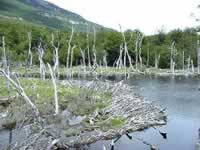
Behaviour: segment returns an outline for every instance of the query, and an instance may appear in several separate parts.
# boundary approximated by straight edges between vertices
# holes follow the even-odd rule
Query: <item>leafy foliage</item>
[[[45,63],[53,63],[53,49],[51,45],[51,34],[53,33],[55,37],[55,43],[60,40],[59,56],[59,60],[61,65],[66,65],[66,59],[67,55],[68,43],[70,37],[71,31],[66,32],[62,30],[59,31],[42,26],[37,25],[27,22],[15,21],[8,19],[4,19],[0,18],[0,48],[2,45],[2,36],[5,36],[6,44],[6,50],[9,62],[15,64],[19,62],[24,64],[27,60],[28,46],[28,40],[27,33],[30,32],[32,33],[32,40],[33,62],[34,64],[38,64],[38,55],[37,50],[38,42],[42,39],[42,44],[45,50],[45,55],[44,59]],[[164,68],[169,68],[170,60],[170,46],[173,41],[175,41],[175,46],[177,50],[176,61],[176,68],[182,68],[182,56],[183,50],[185,53],[185,61],[190,55],[193,60],[196,66],[197,61],[196,57],[197,45],[197,36],[196,29],[192,28],[189,28],[184,30],[174,30],[168,33],[161,32],[155,35],[149,36],[145,36],[143,40],[142,47],[142,54],[143,63],[146,64],[147,56],[147,52],[149,48],[150,54],[150,60],[149,65],[154,66],[155,53],[160,54],[160,60],[159,67]],[[123,42],[121,33],[114,31],[98,31],[96,35],[96,42],[97,62],[101,63],[105,54],[107,55],[107,60],[109,65],[112,66],[115,61],[119,56],[120,46]],[[76,45],[76,48],[74,50],[74,59],[73,64],[80,64],[81,60],[81,55],[80,48],[86,52],[86,62],[87,60],[87,36],[85,32],[75,32],[74,36],[72,40],[72,45]],[[134,62],[135,60],[135,44],[137,33],[140,31],[135,31],[127,30],[125,34],[129,52]],[[93,51],[92,51],[94,42],[93,39],[93,33],[89,32],[88,44],[90,51],[91,59],[93,56]],[[1,49],[0,54],[2,56],[2,51]]]

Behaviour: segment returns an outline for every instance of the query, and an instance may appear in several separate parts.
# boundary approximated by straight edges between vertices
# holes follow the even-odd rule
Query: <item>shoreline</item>
[[[74,80],[70,82],[71,86],[94,89],[98,91],[108,91],[108,90],[112,92],[112,101],[110,105],[101,110],[98,110],[87,116],[87,119],[92,120],[94,123],[88,122],[86,124],[84,120],[76,124],[71,126],[67,129],[60,124],[54,123],[47,125],[47,124],[35,133],[34,132],[30,132],[29,138],[24,141],[21,141],[21,144],[18,144],[19,148],[30,146],[27,148],[36,149],[46,148],[57,139],[56,146],[61,148],[80,147],[89,144],[93,143],[99,140],[106,140],[115,138],[123,135],[129,132],[133,132],[146,129],[155,126],[160,126],[166,124],[166,114],[157,106],[139,96],[134,93],[132,87],[121,82],[115,83],[110,82],[88,81],[82,81]],[[124,122],[120,122],[118,125],[113,128],[101,130],[103,129],[97,126],[105,125],[110,122],[108,120],[121,121],[120,119],[117,120],[116,118],[123,118]],[[76,134],[72,133],[67,136],[64,133],[68,131],[72,131],[80,130],[81,132]],[[62,81],[61,84],[68,86],[69,82],[66,81]],[[33,144],[32,142],[35,136],[40,136]],[[53,119],[58,118],[61,116],[54,116]],[[65,115],[63,116],[64,112],[63,114],[61,111],[62,117],[68,117]],[[107,117],[103,120],[100,119],[106,116]],[[102,120],[105,123],[101,124]]]

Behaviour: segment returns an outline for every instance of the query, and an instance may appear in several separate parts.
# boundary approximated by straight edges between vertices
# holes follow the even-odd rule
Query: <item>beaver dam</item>
[[[42,80],[30,78],[28,79],[23,78],[15,79],[9,78],[20,86],[25,94],[36,108],[34,108],[25,100],[24,94],[20,94],[20,90],[5,76],[0,78],[1,86],[0,96],[1,113],[0,126],[2,130],[9,130],[10,134],[9,143],[8,145],[3,145],[3,148],[18,149],[57,149],[61,148],[65,149],[80,148],[88,144],[93,143],[99,140],[103,140],[119,138],[124,134],[128,134],[130,132],[142,130],[153,126],[157,126],[166,124],[166,115],[158,106],[145,100],[136,94],[133,94],[133,87],[123,83],[123,81],[119,82],[101,81],[95,80],[91,81],[79,80],[56,81],[57,86],[56,90],[58,103],[58,112],[54,111],[56,110],[55,92],[55,88],[50,80]],[[23,133],[23,138],[14,139],[13,134],[16,130],[18,135]]]

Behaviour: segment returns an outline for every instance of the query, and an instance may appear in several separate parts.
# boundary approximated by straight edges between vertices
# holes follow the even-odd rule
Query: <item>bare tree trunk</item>
[[[103,57],[103,64],[106,68],[107,70],[107,55],[105,51],[105,55]]]
[[[135,43],[135,50],[136,60],[135,64],[136,66],[136,70],[138,70],[138,58],[140,62],[140,67],[142,67],[142,62],[141,51],[141,47],[143,38],[143,34],[142,36],[139,32],[137,35],[137,37]]]
[[[76,47],[76,46],[75,44],[72,48],[71,52],[70,65],[70,76],[72,79],[73,75],[73,60],[74,50]]]
[[[5,38],[3,35],[2,40],[2,44],[3,48],[2,46],[3,52],[3,67],[7,72],[8,62],[7,64],[6,50],[5,42]]]
[[[69,75],[69,69],[70,65],[69,67],[70,61],[69,63],[70,59],[69,61],[70,57],[71,51],[71,44],[74,32],[74,29],[72,25],[72,29],[70,38],[68,42],[68,46],[67,57],[66,65],[67,73],[67,78]]]
[[[53,72],[51,67],[50,64],[47,64],[49,68],[52,80],[52,81],[54,88],[54,93],[55,107],[55,115],[58,115],[59,113],[59,105],[58,101],[57,88],[56,79],[55,72]]]
[[[138,47],[139,37],[138,34],[135,42],[135,56],[136,54],[135,62],[136,70],[138,70]]]
[[[188,72],[190,72],[190,67],[191,59],[190,55],[187,60],[187,64],[188,62],[187,67]]]
[[[96,50],[96,31],[94,26],[93,31],[94,29],[94,33],[93,46],[93,50],[92,48],[93,54],[93,58],[94,56],[93,61],[93,66],[98,66],[97,63]]]
[[[6,72],[9,77],[10,77],[10,72],[7,60],[6,51],[5,37],[3,35],[2,39],[2,43],[3,55],[3,59],[2,57],[3,61],[3,68],[5,72]],[[6,84],[8,95],[10,94],[10,83],[8,79],[6,82]]]
[[[54,41],[54,35],[52,32],[52,39],[51,43],[53,48],[54,48],[54,53],[53,51],[54,57],[53,55],[54,59],[54,65],[53,69],[55,73],[56,76],[56,73],[59,77],[59,56],[58,51],[60,46],[60,42],[58,40],[57,46],[55,46]]]
[[[142,53],[142,47],[141,49],[143,39],[143,35],[140,35],[139,49],[139,56],[140,64],[140,68],[142,68],[143,63],[141,55]]]
[[[185,55],[183,50],[182,59],[182,69],[184,72],[185,66]]]
[[[129,64],[129,65],[133,71],[133,67],[131,58],[129,54],[126,40],[124,33],[122,30],[121,26],[119,24],[121,32],[123,38],[124,44],[124,67],[126,67],[126,56],[128,56]]]
[[[194,67],[193,60],[191,60],[191,65],[192,73],[194,73]]]
[[[40,75],[42,80],[45,80],[45,74],[46,68],[44,62],[43,63],[44,49],[42,47],[41,41],[39,45],[38,44],[38,49],[39,57],[38,57],[40,64]]]
[[[85,54],[85,49],[84,51],[80,48],[81,53],[82,57],[82,63],[84,70],[84,76],[86,73],[86,67]]]
[[[175,42],[173,41],[170,48],[171,52],[170,59],[170,69],[173,74],[175,72],[174,68],[175,70],[175,64],[174,66],[175,62],[176,51],[175,46]]]
[[[197,63],[198,75],[200,72],[200,49],[199,38],[197,41]]]
[[[155,53],[155,68],[158,69],[158,61],[157,50]]]
[[[87,25],[87,51],[88,59],[88,63],[89,69],[91,66],[91,61],[90,56],[90,52],[89,39],[89,25]]]
[[[149,53],[149,48],[148,46],[147,53],[147,63],[146,64],[148,68],[149,66],[149,59],[150,51]]]
[[[23,97],[27,104],[29,104],[33,110],[36,117],[39,117],[39,112],[37,108],[32,102],[27,95],[21,85],[18,79],[17,78],[16,76],[16,81],[15,81],[4,71],[0,69],[0,71],[3,75],[3,76],[7,78],[7,80],[11,83],[18,93],[20,95]]]
[[[28,32],[28,40],[29,44],[28,55],[28,66],[31,67],[32,65],[32,60],[33,58],[31,49],[32,45],[31,46],[32,39],[31,32]]]
[[[123,65],[122,56],[123,52],[123,48],[121,44],[120,47],[120,52],[119,57],[116,63],[116,65],[117,69],[121,69],[122,65]]]
[[[176,66],[175,62],[173,62],[172,67],[172,74],[176,73],[175,72],[175,64]]]

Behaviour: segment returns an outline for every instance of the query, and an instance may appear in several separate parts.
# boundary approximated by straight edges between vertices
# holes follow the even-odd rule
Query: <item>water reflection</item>
[[[161,137],[153,128],[151,128],[143,132],[136,132],[129,135],[131,135],[139,138],[143,138],[144,140],[156,145],[162,150],[194,150],[194,146],[197,140],[198,136],[198,129],[200,126],[200,93],[199,88],[200,84],[200,80],[196,78],[186,77],[176,77],[172,78],[166,77],[143,77],[140,76],[129,79],[127,82],[128,84],[136,86],[135,90],[142,95],[147,99],[151,101],[155,101],[160,104],[163,108],[167,107],[168,119],[168,124],[160,128],[161,131],[166,131],[168,135],[168,139],[166,140]],[[132,149],[141,150],[150,149],[148,145],[143,144],[137,140],[128,140],[127,136],[122,136],[115,145],[115,150],[134,150]],[[101,150],[103,144],[109,149],[110,145],[110,141],[98,141],[98,142],[90,146],[90,150]]]

